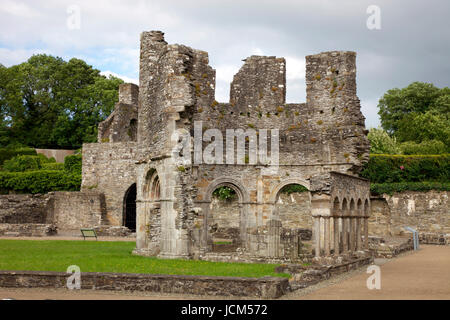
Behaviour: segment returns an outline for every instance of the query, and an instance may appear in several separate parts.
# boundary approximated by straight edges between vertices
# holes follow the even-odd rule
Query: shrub
[[[233,199],[236,195],[236,193],[232,188],[224,186],[217,188],[213,193],[213,195],[221,200],[229,200]]]
[[[0,189],[13,191],[21,193],[30,193],[34,194],[39,193],[47,193],[53,191],[79,191],[81,184],[81,174],[69,173],[65,171],[39,170],[41,171],[13,172],[0,172]]]
[[[369,162],[364,165],[361,176],[368,179],[373,183],[386,183],[409,182],[434,181],[435,182],[448,182],[450,179],[450,154],[442,155],[371,155]]]
[[[11,159],[4,162],[3,168],[5,171],[14,172],[19,172],[40,170],[42,168],[41,165],[41,158],[38,156],[23,155],[19,155],[19,156],[14,157]]]
[[[406,155],[425,154],[429,154],[434,155],[439,154],[443,154],[449,151],[446,146],[442,141],[436,140],[428,140],[418,143],[411,141],[402,143],[400,146],[402,153]]]
[[[64,164],[62,163],[58,163],[54,162],[56,163],[44,163],[40,166],[42,166],[42,170],[64,170]]]
[[[14,148],[16,149],[10,148],[1,148],[0,151],[0,166],[2,166],[6,160],[12,159],[16,156],[21,155],[37,155],[36,150],[32,148]]]
[[[368,138],[371,144],[371,150],[370,150],[372,154],[399,154],[401,150],[400,149],[395,138],[391,138],[386,131],[380,128],[373,128],[369,130]]]
[[[450,191],[450,182],[402,182],[400,183],[389,183],[375,184],[371,184],[371,192],[375,194],[387,194],[391,195],[395,192],[412,191],[428,191],[432,190],[443,191]]]
[[[68,171],[69,172],[81,174],[82,170],[82,155],[69,155],[71,156],[66,156],[64,160],[64,170]]]

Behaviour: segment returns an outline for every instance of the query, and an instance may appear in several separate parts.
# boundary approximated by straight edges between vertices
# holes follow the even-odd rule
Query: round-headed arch
[[[310,183],[306,180],[295,178],[290,178],[292,179],[288,179],[284,180],[276,186],[273,189],[270,195],[269,202],[272,203],[276,203],[278,194],[279,194],[282,189],[288,185],[296,184],[301,185],[305,187],[309,190],[310,190]]]
[[[238,196],[240,203],[250,203],[250,197],[246,189],[243,184],[239,181],[235,179],[227,177],[222,177],[216,179],[209,184],[205,192],[204,197],[205,201],[211,202],[213,192],[218,188],[224,186],[228,187],[234,190]]]
[[[160,182],[157,170],[153,168],[151,168],[147,173],[145,179],[144,185],[143,186],[142,193],[145,199],[153,200],[156,201],[160,199]]]

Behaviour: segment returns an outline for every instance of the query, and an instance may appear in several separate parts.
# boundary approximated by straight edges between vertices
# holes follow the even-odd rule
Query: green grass
[[[65,272],[70,265],[78,265],[82,272],[102,272],[185,275],[224,276],[245,277],[262,277],[267,276],[288,277],[288,274],[278,274],[273,271],[277,265],[271,264],[260,264],[228,263],[186,260],[167,260],[137,256],[130,254],[135,247],[135,242],[108,242],[86,241],[52,241],[14,240],[0,240],[0,270],[33,271],[54,271]]]

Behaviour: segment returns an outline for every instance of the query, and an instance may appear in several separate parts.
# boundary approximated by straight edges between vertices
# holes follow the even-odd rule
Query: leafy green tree
[[[107,78],[100,75],[100,71],[93,68],[80,59],[72,59],[67,62],[60,58],[42,54],[31,57],[27,62],[8,68],[0,68],[0,144],[5,145],[14,143],[43,148],[79,148],[83,142],[93,142],[96,135],[97,125],[109,115],[118,99],[118,87],[123,81],[115,77]]]
[[[368,135],[368,138],[371,144],[371,154],[400,154],[401,151],[395,137],[391,137],[386,131],[381,128],[371,128]]]
[[[441,141],[445,144],[447,148],[450,148],[450,119],[443,115],[437,113],[433,110],[425,113],[413,113],[406,116],[398,122],[398,128],[395,135],[400,142],[412,141],[416,143],[433,140]]]
[[[445,144],[441,141],[435,140],[426,140],[419,143],[409,141],[399,144],[403,154],[408,155],[436,155],[441,154],[448,153],[448,149]]]
[[[380,99],[378,105],[382,126],[390,135],[395,134],[399,127],[399,122],[407,115],[413,113],[424,113],[428,111],[433,110],[440,114],[444,113],[448,113],[449,108],[450,90],[448,87],[440,89],[429,83],[414,82],[405,88],[401,89],[396,88],[387,91],[387,93]]]

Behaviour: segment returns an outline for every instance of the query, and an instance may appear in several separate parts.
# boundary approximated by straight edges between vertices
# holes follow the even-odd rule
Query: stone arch
[[[357,206],[357,214],[358,216],[362,216],[364,215],[363,204],[361,199],[358,199]]]
[[[223,177],[216,179],[209,184],[205,192],[203,210],[205,211],[204,218],[204,231],[207,237],[207,243],[209,243],[209,250],[215,250],[217,246],[214,245],[214,238],[213,234],[218,230],[222,232],[221,226],[215,226],[214,222],[213,213],[211,210],[213,193],[217,188],[224,187],[228,187],[234,190],[238,198],[238,206],[237,211],[238,226],[225,230],[232,241],[232,243],[228,249],[230,251],[236,251],[238,246],[245,245],[248,210],[248,206],[250,201],[250,197],[246,189],[242,183],[235,179],[227,177]],[[217,228],[213,233],[210,227],[211,227]],[[222,220],[223,222],[227,220]]]
[[[351,216],[352,214],[352,216],[356,215],[355,210],[356,206],[355,204],[355,200],[352,198],[350,202],[349,211]]]
[[[123,226],[127,227],[129,229],[133,232],[137,231],[136,230],[136,197],[137,195],[136,182],[129,187],[125,193],[123,200]]]
[[[370,203],[369,199],[366,199],[364,205],[364,213],[363,213],[365,217],[369,217],[370,215]]]
[[[153,168],[149,169],[146,175],[142,190],[143,199],[156,202],[160,200],[161,194],[161,189],[159,176],[157,170]]]
[[[333,216],[337,216],[341,215],[341,201],[340,203],[339,197],[336,196],[334,199],[333,204]]]
[[[348,202],[347,198],[344,198],[342,202],[341,211],[342,214],[344,215],[348,215],[348,209],[349,211]]]
[[[235,179],[227,177],[222,177],[217,179],[216,179],[209,184],[205,192],[204,198],[206,202],[211,202],[213,192],[218,188],[222,186],[226,186],[231,188],[235,191],[239,198],[240,203],[250,203],[250,197],[246,189],[243,184],[239,181]]]
[[[294,184],[298,184],[303,186],[310,190],[310,183],[306,180],[298,178],[292,178],[284,180],[275,187],[270,194],[269,203],[275,204],[280,191],[285,187],[288,185]]]
[[[296,178],[292,178],[283,180],[273,188],[269,196],[266,214],[271,219],[280,221],[283,227],[294,230],[301,230],[307,238],[312,236],[313,225],[312,206],[312,199],[309,182],[305,180]],[[300,185],[308,190],[304,192],[296,192],[284,193],[282,189],[295,185]]]

